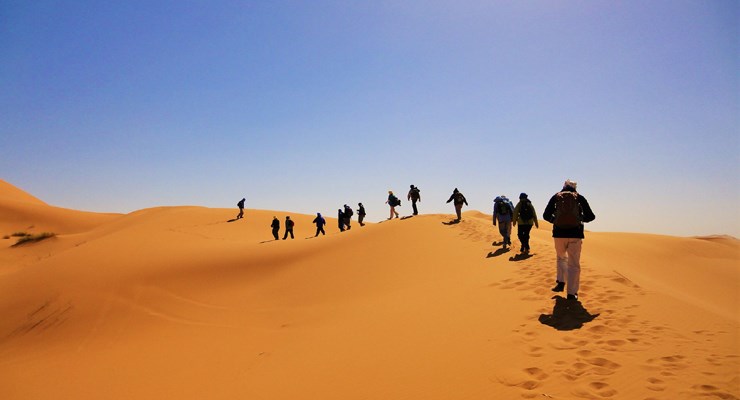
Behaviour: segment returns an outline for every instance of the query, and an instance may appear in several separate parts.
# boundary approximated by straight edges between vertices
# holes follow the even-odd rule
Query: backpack
[[[556,194],[555,209],[555,216],[553,224],[557,227],[562,228],[576,228],[581,226],[582,222],[582,210],[578,200],[578,196],[577,192],[563,191]]]
[[[503,201],[501,201],[497,203],[497,211],[499,216],[503,216],[509,214],[511,210],[507,202]]]
[[[389,205],[393,207],[402,205],[401,204],[401,202],[395,195],[391,195],[389,199]]]
[[[348,207],[345,207],[345,209],[344,213],[345,217],[352,217],[354,213],[352,209]]]
[[[527,221],[533,218],[534,214],[533,212],[533,208],[530,202],[526,201],[527,202],[522,202],[519,213],[519,216],[522,220]]]
[[[418,200],[420,196],[420,191],[419,189],[415,187],[415,188],[411,190],[411,198],[414,199]]]
[[[286,228],[289,229],[290,229],[294,227],[294,223],[293,220],[287,220],[286,223]]]

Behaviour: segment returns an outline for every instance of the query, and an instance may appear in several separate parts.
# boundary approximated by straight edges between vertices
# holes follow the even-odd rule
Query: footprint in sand
[[[582,398],[590,399],[611,398],[617,395],[618,392],[610,386],[607,382],[599,381],[594,381],[580,386],[573,390],[572,394],[577,397]]]
[[[575,381],[583,375],[588,372],[589,365],[585,363],[581,362],[576,362],[569,368],[564,371],[563,375],[567,380],[571,381]]]
[[[549,377],[550,376],[541,369],[537,367],[531,367],[529,368],[524,369],[525,374],[526,373],[533,378],[539,381],[543,381]]]
[[[695,393],[695,397],[711,398],[726,399],[737,399],[737,397],[730,393],[722,391],[717,387],[713,385],[707,384],[693,385],[692,389]]]
[[[654,391],[663,391],[666,389],[665,382],[662,380],[658,378],[651,377],[647,379],[648,382],[647,389]]]

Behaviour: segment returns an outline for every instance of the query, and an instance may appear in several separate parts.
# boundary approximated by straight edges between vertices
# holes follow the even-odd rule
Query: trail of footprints
[[[705,331],[683,332],[638,317],[633,312],[644,301],[645,291],[616,271],[612,274],[594,274],[587,264],[581,264],[584,272],[581,283],[582,305],[592,314],[600,314],[597,318],[577,330],[566,332],[556,341],[547,342],[540,340],[538,331],[553,328],[540,324],[537,319],[538,314],[552,314],[552,293],[550,288],[554,283],[554,249],[538,246],[538,253],[526,261],[508,262],[516,271],[516,277],[489,284],[491,288],[514,291],[519,294],[521,300],[532,302],[534,311],[530,323],[521,325],[517,332],[521,333],[521,347],[525,355],[535,363],[537,359],[554,351],[562,354],[552,365],[533,365],[522,370],[530,379],[515,384],[521,391],[521,398],[558,398],[545,392],[542,387],[550,377],[558,375],[572,384],[568,398],[599,399],[622,398],[609,379],[616,374],[625,374],[636,387],[641,385],[649,395],[638,397],[644,400],[673,399],[676,392],[685,398],[704,397],[727,399],[738,399],[737,394],[730,393],[740,367],[740,356],[716,354],[715,340],[717,335],[730,335],[725,331]],[[703,368],[699,375],[715,382],[724,382],[724,385],[690,382],[683,377],[682,370]],[[681,354],[682,347],[695,353],[697,347],[704,356],[702,360],[691,360]],[[621,365],[610,358],[610,354],[629,354],[630,365]],[[669,353],[658,357],[651,357],[655,352],[641,352],[659,345]],[[604,282],[617,282],[618,289],[608,288]],[[472,235],[473,228],[465,234]],[[536,303],[543,304],[538,309]]]

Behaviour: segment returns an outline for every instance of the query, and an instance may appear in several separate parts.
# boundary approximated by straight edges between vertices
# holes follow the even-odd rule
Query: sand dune
[[[159,207],[122,215],[87,213],[53,207],[0,181],[0,235],[34,226],[57,233],[56,238],[11,249],[12,239],[4,240],[0,252],[0,391],[5,399],[97,398],[270,399],[643,399],[738,398],[740,394],[740,302],[738,297],[740,245],[731,237],[689,238],[618,233],[589,233],[584,244],[581,302],[568,302],[549,291],[554,282],[554,252],[548,223],[533,231],[533,256],[521,259],[490,244],[500,238],[486,214],[468,211],[461,224],[448,224],[451,215],[426,215],[374,224],[339,234],[335,219],[329,219],[327,235],[314,238],[313,216],[276,211],[247,210],[244,220],[229,222],[236,210],[193,207]],[[296,220],[296,240],[272,241],[269,227],[273,214],[283,222],[285,214]]]

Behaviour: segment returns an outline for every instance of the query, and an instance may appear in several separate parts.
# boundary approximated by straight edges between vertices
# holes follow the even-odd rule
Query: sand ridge
[[[236,210],[195,207],[159,207],[122,215],[92,216],[16,199],[0,203],[0,216],[4,222],[22,205],[28,212],[18,224],[54,217],[66,222],[56,238],[18,248],[0,247],[0,377],[0,389],[9,399],[74,398],[163,398],[341,399],[626,398],[632,399],[735,398],[740,396],[740,361],[737,288],[740,247],[734,238],[680,238],[664,236],[588,232],[583,249],[581,302],[569,302],[549,291],[554,282],[554,251],[548,223],[532,231],[532,256],[518,257],[491,244],[501,240],[488,215],[469,210],[460,224],[451,224],[452,215],[424,215],[372,224],[339,234],[335,219],[327,218],[327,235],[314,238],[313,216],[263,210],[246,210],[244,220],[229,222]],[[283,222],[285,214],[296,220],[296,240],[273,241],[268,227],[274,214]]]

